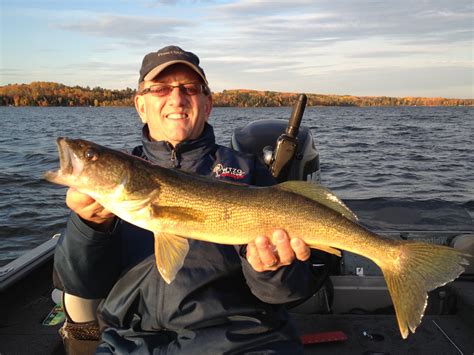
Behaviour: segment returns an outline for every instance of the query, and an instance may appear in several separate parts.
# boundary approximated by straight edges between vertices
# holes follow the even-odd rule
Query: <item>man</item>
[[[93,327],[99,322],[102,332],[101,341],[96,352],[141,353],[204,353],[209,354],[253,352],[293,353],[301,350],[298,335],[281,304],[304,299],[316,291],[312,272],[306,260],[310,257],[310,248],[301,240],[294,238],[290,241],[284,230],[275,230],[272,236],[262,236],[245,246],[222,245],[190,240],[190,250],[181,269],[171,284],[164,282],[156,268],[153,255],[153,239],[151,233],[118,219],[91,198],[71,188],[67,194],[66,201],[72,212],[65,232],[59,241],[55,256],[55,269],[65,292],[64,302],[68,320],[62,331],[68,343],[75,338],[92,340],[97,334]],[[263,186],[274,184],[273,178],[255,157],[242,154],[215,144],[213,129],[208,123],[212,107],[212,99],[205,74],[196,55],[175,46],[170,46],[145,56],[140,70],[139,89],[135,99],[136,109],[143,123],[142,145],[134,149],[133,154],[165,167],[180,169],[217,178]],[[234,167],[240,176],[217,176],[215,166]]]

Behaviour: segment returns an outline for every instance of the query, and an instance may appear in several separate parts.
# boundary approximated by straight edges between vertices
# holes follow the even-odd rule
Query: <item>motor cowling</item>
[[[262,119],[247,124],[234,130],[231,140],[231,147],[235,150],[256,155],[262,162],[269,166],[272,154],[275,149],[277,140],[285,131],[287,127],[287,121],[276,119]],[[320,173],[319,154],[316,148],[315,141],[308,127],[300,126],[297,137],[297,151],[291,164],[287,180],[299,180],[316,182],[320,183]]]

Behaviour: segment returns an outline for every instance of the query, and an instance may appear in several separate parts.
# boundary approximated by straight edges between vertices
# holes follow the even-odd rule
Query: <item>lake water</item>
[[[322,182],[344,199],[367,199],[377,197],[395,197],[416,200],[439,200],[455,202],[472,211],[474,206],[474,107],[380,107],[366,108],[344,107],[308,107],[305,112],[303,124],[312,130],[320,154]],[[115,148],[130,150],[139,143],[141,124],[133,108],[48,108],[28,107],[22,108],[0,107],[0,265],[3,265],[48,239],[64,227],[68,211],[64,202],[66,188],[51,184],[41,178],[45,171],[57,168],[59,164],[55,140],[59,136],[82,138]],[[254,120],[268,118],[288,119],[292,108],[214,108],[211,118],[219,144],[228,145],[233,129]]]

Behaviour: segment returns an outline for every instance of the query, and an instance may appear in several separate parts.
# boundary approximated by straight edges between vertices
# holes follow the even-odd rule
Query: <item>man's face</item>
[[[160,141],[166,141],[170,143],[174,146],[183,141],[195,139],[200,136],[209,117],[212,107],[212,102],[211,95],[207,96],[203,93],[190,96],[184,93],[178,88],[174,88],[170,94],[163,97],[159,97],[150,93],[142,95],[137,95],[135,99],[135,105],[143,123],[147,123],[149,128],[150,135],[153,140]],[[185,65],[176,64],[167,68],[151,81],[145,81],[144,88],[148,88],[159,83],[163,84],[176,85],[202,82],[198,74]]]

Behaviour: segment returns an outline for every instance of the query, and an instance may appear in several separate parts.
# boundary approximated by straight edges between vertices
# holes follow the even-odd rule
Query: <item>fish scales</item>
[[[246,244],[261,235],[270,235],[275,228],[276,223],[284,228],[290,237],[298,237],[313,245],[325,245],[354,252],[363,255],[379,255],[379,263],[396,242],[387,239],[384,248],[380,247],[382,239],[376,235],[346,220],[338,213],[303,196],[288,192],[270,188],[263,189],[242,187],[237,185],[225,184],[225,196],[217,197],[223,194],[223,188],[218,184],[212,182],[207,186],[199,186],[199,183],[185,190],[181,189],[178,195],[174,195],[168,200],[177,201],[175,206],[199,206],[202,210],[206,211],[204,223],[200,221],[186,221],[177,226],[174,232],[179,235],[185,235],[207,241],[216,241],[216,237],[223,244]],[[201,193],[195,191],[206,191]]]

